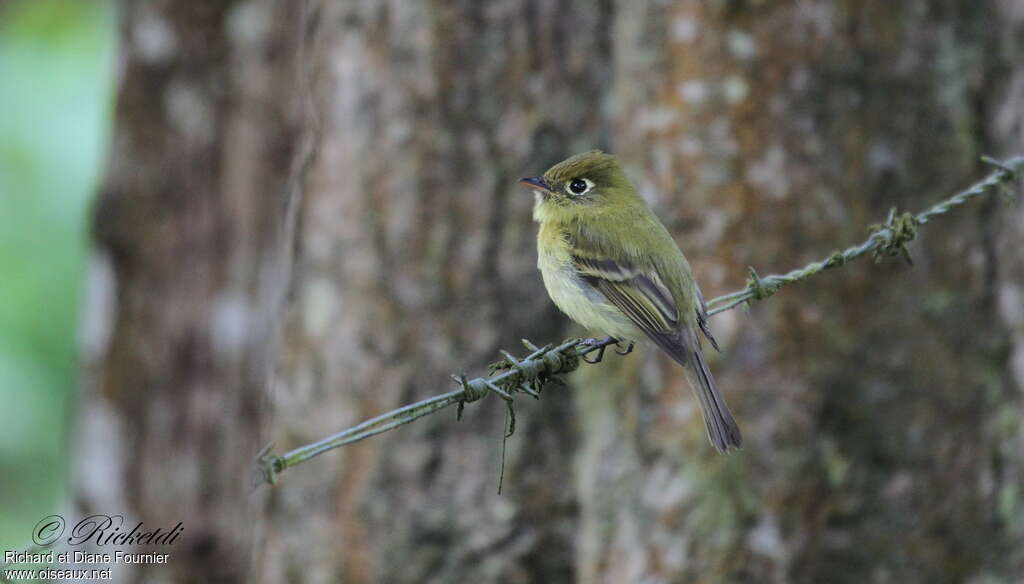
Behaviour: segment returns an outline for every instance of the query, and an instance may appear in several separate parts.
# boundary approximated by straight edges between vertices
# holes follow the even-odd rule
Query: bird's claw
[[[617,347],[621,347],[620,343],[616,343],[617,348],[615,352],[620,355],[624,356],[630,354],[634,349],[634,342],[629,342],[622,351]]]
[[[579,344],[583,346],[587,346],[591,347],[596,346],[598,347],[597,353],[593,359],[588,359],[584,354],[579,357],[588,364],[596,364],[601,362],[608,344],[615,343],[615,339],[612,337],[607,337],[602,339],[593,338],[583,339]]]
[[[595,364],[600,363],[603,359],[604,354],[606,347],[602,346],[598,350],[596,356],[592,359],[588,359],[585,355],[580,357],[584,362],[591,364]]]

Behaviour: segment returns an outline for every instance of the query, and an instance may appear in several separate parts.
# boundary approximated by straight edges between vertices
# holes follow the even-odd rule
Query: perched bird
[[[699,335],[703,334],[717,351],[719,346],[708,329],[706,305],[688,263],[670,235],[637,192],[613,156],[597,151],[589,151],[560,162],[540,176],[519,180],[536,191],[534,218],[540,225],[538,237],[538,266],[550,297],[565,314],[584,327],[630,344],[646,337],[684,367],[687,378],[699,402],[710,441],[720,453],[741,446],[741,432],[714,381],[701,350]]]

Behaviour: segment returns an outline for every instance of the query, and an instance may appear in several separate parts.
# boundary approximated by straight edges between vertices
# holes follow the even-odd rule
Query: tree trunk
[[[284,5],[222,2],[188,3],[164,2],[123,2],[123,67],[110,169],[96,213],[95,235],[100,255],[112,267],[110,293],[116,300],[112,339],[90,371],[88,392],[79,421],[79,506],[83,515],[120,513],[147,526],[170,528],[180,521],[185,529],[167,564],[132,567],[117,565],[114,570],[142,581],[247,581],[263,505],[252,492],[253,457],[266,439],[272,376],[279,352],[278,335],[290,278],[295,221],[300,207],[315,125],[308,115],[310,56],[306,51],[303,10]]]
[[[280,380],[276,440],[283,444],[305,443],[389,409],[453,388],[451,372],[479,372],[502,347],[515,351],[521,338],[559,339],[564,325],[542,291],[535,265],[532,195],[514,183],[525,171],[539,172],[565,154],[602,140],[601,91],[608,82],[607,14],[587,2],[555,4],[464,1],[453,3],[365,3],[330,7],[322,21],[333,24],[325,42],[334,64],[326,93],[321,150],[311,170],[296,267],[296,297],[290,308]],[[569,393],[551,391],[540,404],[521,404],[519,427],[506,452],[505,495],[496,495],[505,411],[496,402],[469,406],[461,423],[450,411],[328,456],[286,478],[287,488],[276,490],[265,570],[271,582],[302,571],[311,564],[323,567],[322,582],[533,581],[538,573],[559,580],[571,580],[576,509],[572,483],[574,437]],[[327,546],[310,546],[309,541],[333,542]]]
[[[292,468],[273,489],[251,490],[252,458],[271,439],[284,451],[408,402],[450,390],[452,371],[478,375],[501,347],[517,352],[518,338],[554,342],[571,332],[545,295],[535,266],[532,196],[514,183],[577,151],[599,146],[614,152],[687,253],[708,298],[742,287],[746,265],[764,274],[788,270],[859,241],[890,207],[915,211],[982,176],[978,154],[1008,155],[1024,144],[1023,15],[1013,2],[916,1],[699,2],[543,0],[392,2],[124,3],[124,64],[110,174],[96,216],[97,248],[110,261],[117,306],[111,345],[92,363],[79,426],[79,501],[82,512],[126,511],[149,525],[184,523],[185,533],[167,565],[139,568],[130,576],[141,581],[350,582],[767,582],[1014,581],[1024,575],[1020,388],[1024,387],[1024,263],[1021,211],[986,202],[937,220],[912,243],[915,265],[856,263],[780,292],[770,300],[711,319],[724,351],[710,363],[745,432],[745,449],[726,457],[714,454],[681,370],[651,349],[581,369],[568,390],[548,389],[539,403],[517,403],[518,427],[505,452],[504,491],[496,494],[507,413],[497,399],[467,406],[461,423],[448,411]]]

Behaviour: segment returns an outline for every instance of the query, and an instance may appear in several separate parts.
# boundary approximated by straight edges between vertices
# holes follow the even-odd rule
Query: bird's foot
[[[581,355],[581,359],[590,364],[596,364],[602,361],[607,346],[611,344],[617,344],[618,341],[612,337],[606,337],[602,339],[594,338],[589,338],[581,340],[579,344],[580,346],[589,347],[597,347],[597,353],[593,359],[587,359],[586,355]]]
[[[620,355],[627,355],[633,352],[634,348],[634,342],[630,341],[622,350],[619,350],[621,347],[620,341],[615,343],[617,347],[615,352]]]

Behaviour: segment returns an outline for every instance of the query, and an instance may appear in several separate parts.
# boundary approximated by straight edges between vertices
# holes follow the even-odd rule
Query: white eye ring
[[[566,182],[564,189],[571,196],[581,196],[587,193],[594,187],[594,183],[588,179],[580,177],[572,179]],[[584,183],[584,188],[580,190],[575,190],[574,187],[579,188],[579,183]]]

